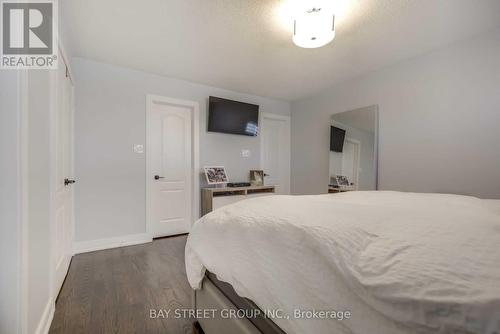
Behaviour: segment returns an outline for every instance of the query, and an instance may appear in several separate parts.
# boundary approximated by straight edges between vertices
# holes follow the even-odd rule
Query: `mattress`
[[[498,203],[465,196],[390,192],[352,192],[343,194],[310,196],[273,196],[242,201],[219,209],[205,216],[194,225],[186,246],[186,266],[189,282],[193,288],[198,289],[207,269],[221,280],[230,283],[238,295],[250,299],[262,310],[283,310],[289,317],[275,318],[274,322],[287,333],[496,333],[500,331],[500,248],[500,212]],[[328,317],[313,317],[320,311]]]

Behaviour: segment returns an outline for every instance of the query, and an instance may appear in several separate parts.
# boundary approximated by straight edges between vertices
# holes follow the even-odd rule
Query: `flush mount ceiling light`
[[[321,47],[331,42],[335,36],[334,19],[335,17],[333,11],[319,7],[314,7],[308,9],[303,12],[298,14],[294,21],[293,41],[297,46],[305,48],[316,48]]]

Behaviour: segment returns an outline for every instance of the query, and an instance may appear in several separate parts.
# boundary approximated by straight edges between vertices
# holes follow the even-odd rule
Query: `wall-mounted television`
[[[342,152],[344,143],[345,135],[346,131],[342,129],[332,126],[331,125],[330,138],[330,150],[336,152]]]
[[[258,122],[259,106],[257,105],[210,96],[209,98],[208,131],[249,136],[257,136],[258,132]]]

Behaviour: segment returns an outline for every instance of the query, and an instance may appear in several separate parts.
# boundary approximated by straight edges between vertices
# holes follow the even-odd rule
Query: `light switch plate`
[[[245,158],[250,157],[251,155],[251,151],[247,149],[243,149],[241,152],[241,156]]]
[[[144,145],[140,144],[135,144],[133,147],[134,154],[135,153],[140,154],[144,153]]]

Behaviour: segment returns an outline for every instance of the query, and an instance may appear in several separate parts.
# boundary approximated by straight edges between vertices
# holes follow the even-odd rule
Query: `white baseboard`
[[[135,234],[109,238],[93,240],[75,242],[73,246],[73,253],[76,254],[108,249],[139,244],[151,242],[152,238],[150,234],[146,233],[139,234]]]
[[[50,327],[54,316],[55,308],[55,304],[51,297],[50,299],[49,297],[48,303],[47,303],[40,320],[35,332],[35,334],[45,334],[49,333]]]

